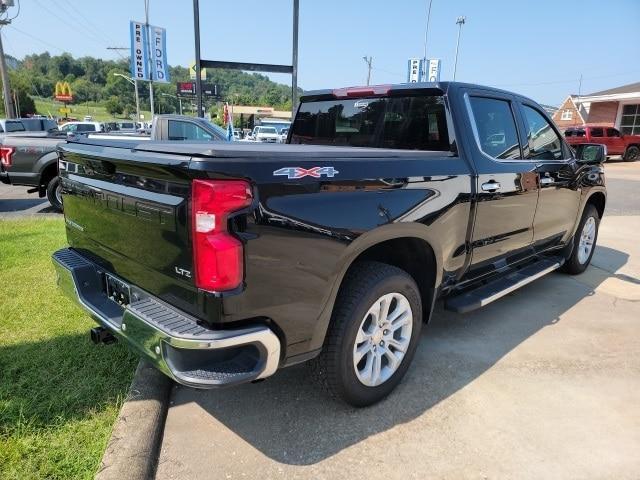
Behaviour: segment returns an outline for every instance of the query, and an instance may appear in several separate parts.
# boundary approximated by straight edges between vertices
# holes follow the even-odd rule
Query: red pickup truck
[[[625,135],[615,128],[603,126],[586,126],[582,127],[570,127],[564,133],[567,143],[573,146],[581,144],[590,143],[604,144],[607,148],[607,154],[612,156],[617,155],[621,155],[625,161],[634,161],[640,159],[640,135]]]

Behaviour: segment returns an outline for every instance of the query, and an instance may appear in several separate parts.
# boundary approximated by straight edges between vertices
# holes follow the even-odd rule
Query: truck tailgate
[[[183,156],[135,151],[123,148],[101,147],[69,143],[60,148],[60,176],[62,180],[65,221],[70,246],[122,279],[189,311],[196,303],[197,290],[191,277],[192,265],[192,248],[189,230],[188,202],[192,182],[188,174],[189,157]]]

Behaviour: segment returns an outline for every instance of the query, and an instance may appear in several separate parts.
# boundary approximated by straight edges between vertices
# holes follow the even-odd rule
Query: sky
[[[456,18],[462,14],[467,18],[461,34],[457,80],[500,87],[526,95],[544,104],[559,105],[569,93],[579,93],[579,79],[582,74],[582,94],[640,81],[640,0],[537,0],[433,0],[426,57],[442,59],[441,81],[452,79],[457,32]],[[300,0],[299,53],[298,85],[305,90],[361,85],[366,84],[367,68],[363,56],[373,56],[372,84],[406,82],[407,58],[423,56],[428,0]],[[19,58],[31,53],[49,52],[53,54],[68,52],[76,57],[87,55],[104,58],[119,58],[106,47],[129,47],[129,20],[144,20],[144,0],[15,0],[17,6],[10,8],[9,17],[19,14],[3,32],[5,52]],[[292,0],[200,0],[201,55],[202,59],[284,64],[291,63]],[[193,12],[191,0],[150,0],[149,23],[166,28],[169,64],[187,66],[194,58]],[[271,79],[290,84],[289,75],[270,74]]]

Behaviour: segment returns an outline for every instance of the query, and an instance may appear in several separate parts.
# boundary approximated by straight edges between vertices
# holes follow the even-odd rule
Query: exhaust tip
[[[95,327],[90,330],[90,338],[93,343],[97,345],[102,343],[104,344],[108,344],[115,343],[116,339],[111,332],[107,329],[103,327]]]

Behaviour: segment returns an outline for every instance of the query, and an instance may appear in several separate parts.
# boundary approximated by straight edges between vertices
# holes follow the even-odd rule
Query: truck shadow
[[[471,383],[528,338],[545,328],[553,328],[567,310],[586,297],[594,294],[593,288],[580,281],[579,277],[573,278],[560,273],[554,273],[478,311],[464,315],[448,312],[438,305],[431,323],[423,329],[421,341],[409,372],[401,384],[387,399],[369,408],[355,409],[331,400],[311,379],[307,367],[303,365],[283,370],[265,382],[219,391],[196,391],[179,387],[174,394],[174,405],[195,401],[203,410],[265,455],[278,462],[293,465],[310,465],[321,461],[371,436],[415,419],[437,404]],[[627,262],[628,254],[599,246],[599,254],[606,254],[607,271],[614,272]],[[217,453],[197,450],[206,457]],[[205,448],[214,443],[192,447]],[[189,442],[189,437],[176,440]]]

